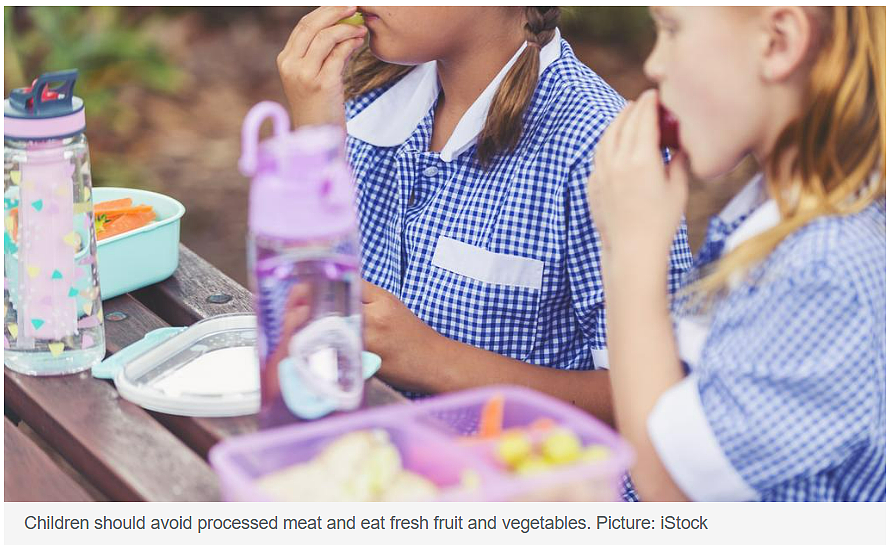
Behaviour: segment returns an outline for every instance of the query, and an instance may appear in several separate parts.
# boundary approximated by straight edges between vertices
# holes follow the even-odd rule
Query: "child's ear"
[[[762,17],[763,41],[764,47],[762,51],[761,76],[766,82],[780,82],[790,77],[805,63],[813,38],[813,26],[804,8],[795,6],[777,6],[763,8]]]

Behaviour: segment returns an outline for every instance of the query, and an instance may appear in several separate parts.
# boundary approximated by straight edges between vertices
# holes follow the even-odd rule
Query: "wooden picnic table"
[[[119,397],[112,381],[94,379],[89,372],[57,377],[35,377],[19,374],[4,367],[5,417],[5,500],[86,501],[95,497],[65,471],[37,443],[17,428],[16,423],[22,420],[97,491],[112,501],[219,501],[218,481],[207,461],[208,450],[225,437],[257,431],[257,417],[195,418],[168,415],[146,410]],[[112,354],[143,337],[147,332],[162,327],[187,325],[216,314],[252,312],[251,293],[181,244],[179,266],[171,279],[104,302],[107,354]],[[366,385],[364,407],[406,402],[404,397],[374,377]]]

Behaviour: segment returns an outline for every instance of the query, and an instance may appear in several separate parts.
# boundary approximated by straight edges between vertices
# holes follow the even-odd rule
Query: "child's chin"
[[[411,55],[404,52],[396,51],[389,47],[379,39],[376,39],[372,33],[368,46],[371,52],[377,59],[390,64],[405,65],[409,66],[421,64],[428,61],[420,59],[414,59]]]
[[[386,45],[382,43],[380,39],[375,39],[373,35],[372,35],[369,40],[368,46],[372,54],[381,61],[393,64],[399,64],[396,57],[390,49],[386,47]]]
[[[706,181],[720,178],[734,169],[742,159],[734,158],[732,160],[720,159],[716,160],[687,152],[689,155],[690,171],[696,178]]]

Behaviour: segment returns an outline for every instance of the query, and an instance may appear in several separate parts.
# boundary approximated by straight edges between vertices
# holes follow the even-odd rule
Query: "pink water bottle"
[[[78,71],[70,70],[41,75],[29,88],[14,89],[4,106],[4,365],[16,371],[32,375],[67,374],[87,369],[105,357],[105,345],[96,261],[96,240],[93,216],[92,189],[88,145],[84,135],[85,121],[83,101],[72,94]]]
[[[270,427],[300,418],[313,418],[329,410],[350,410],[358,407],[362,397],[360,263],[353,176],[344,158],[344,131],[334,126],[306,127],[291,133],[288,113],[279,103],[265,102],[256,105],[245,118],[242,137],[243,151],[239,166],[243,174],[252,177],[249,208],[248,264],[258,323],[258,353],[261,377],[261,426]],[[259,127],[269,117],[273,123],[273,137],[259,143]]]

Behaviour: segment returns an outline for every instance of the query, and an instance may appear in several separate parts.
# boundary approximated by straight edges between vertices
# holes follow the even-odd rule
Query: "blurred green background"
[[[275,59],[297,21],[312,8],[300,7],[226,8],[100,7],[4,7],[4,96],[13,88],[25,86],[43,72],[77,67],[81,74],[74,92],[85,100],[94,179],[98,185],[138,187],[166,193],[182,201],[188,211],[183,220],[182,241],[236,280],[245,283],[245,243],[248,182],[237,172],[241,123],[247,110],[259,100],[285,101],[278,77]],[[646,7],[573,7],[564,9],[560,28],[578,56],[625,96],[633,98],[649,85],[640,69],[655,36]],[[697,245],[705,218],[722,198],[695,191],[690,204],[689,222],[692,242]]]

